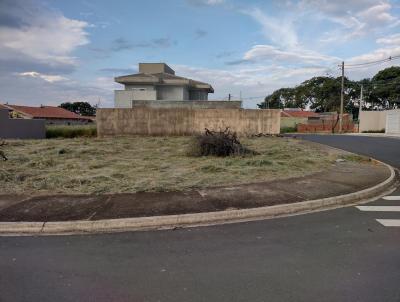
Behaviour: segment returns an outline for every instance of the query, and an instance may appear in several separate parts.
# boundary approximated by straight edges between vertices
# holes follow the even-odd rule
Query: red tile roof
[[[281,117],[295,117],[302,118],[315,117],[319,116],[319,114],[312,111],[298,111],[285,110],[281,111]]]
[[[2,107],[8,108],[20,113],[28,116],[32,118],[41,118],[45,119],[47,118],[62,119],[85,120],[89,118],[84,117],[59,107],[48,106],[34,107],[4,104]]]

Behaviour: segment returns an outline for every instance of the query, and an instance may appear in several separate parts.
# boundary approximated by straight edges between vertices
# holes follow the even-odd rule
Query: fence
[[[45,138],[45,120],[21,119],[13,119],[9,118],[9,114],[7,109],[0,109],[0,138],[9,139],[40,139]]]
[[[385,129],[386,127],[386,112],[388,111],[361,111],[360,114],[359,118],[360,122],[359,127],[360,132],[372,132],[374,131],[379,132]]]
[[[204,109],[182,108],[155,108],[138,107],[126,109],[98,109],[96,118],[98,135],[101,136],[124,135],[158,135],[162,136],[173,135],[191,135],[203,132],[205,128],[212,130],[219,130],[227,127],[241,135],[249,135],[262,133],[267,134],[278,134],[280,131],[280,110],[238,109]]]

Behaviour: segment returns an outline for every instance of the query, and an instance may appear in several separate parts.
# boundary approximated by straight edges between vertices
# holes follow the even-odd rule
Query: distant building
[[[241,108],[241,102],[236,101],[231,103],[215,101],[208,102],[208,93],[214,93],[214,89],[210,84],[174,75],[176,72],[164,63],[139,63],[139,73],[116,77],[115,82],[125,85],[125,90],[115,90],[115,108],[131,108],[137,105],[143,106],[151,104],[151,107],[181,107],[186,107],[191,103],[194,107],[209,108]],[[181,101],[190,101],[182,105]]]
[[[7,109],[9,112],[11,117],[25,119],[42,119],[46,121],[46,124],[61,124],[68,125],[81,124],[85,124],[93,122],[92,118],[87,117],[76,114],[60,107],[46,106],[35,107],[14,105],[5,104],[1,105],[0,103],[0,109]]]
[[[319,114],[313,111],[308,111],[299,109],[285,108],[285,109],[281,111],[281,117],[303,118],[316,117],[320,116],[319,115]]]

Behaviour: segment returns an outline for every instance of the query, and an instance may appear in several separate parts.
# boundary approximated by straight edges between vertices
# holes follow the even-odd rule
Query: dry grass
[[[242,143],[261,155],[242,157],[191,157],[186,154],[192,142],[190,137],[119,137],[103,139],[84,138],[25,141],[10,141],[4,149],[10,161],[0,162],[0,179],[1,193],[98,193],[181,190],[208,186],[225,185],[267,181],[273,179],[295,177],[313,173],[329,165],[339,156],[338,152],[300,141],[284,138],[265,138],[243,139]]]

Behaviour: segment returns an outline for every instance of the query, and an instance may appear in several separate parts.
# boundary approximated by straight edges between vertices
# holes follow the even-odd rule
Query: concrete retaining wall
[[[205,109],[240,109],[242,105],[241,101],[193,101],[186,100],[184,101],[179,101],[157,100],[155,101],[137,100],[132,101],[132,108],[142,106],[150,108],[182,108]]]
[[[4,109],[0,109],[0,138],[7,139],[41,139],[45,138],[45,120],[23,119],[10,119],[9,117],[8,110]]]
[[[386,127],[386,133],[389,134],[400,134],[400,109],[395,109],[397,110],[390,110],[385,112],[387,112]]]
[[[139,107],[130,109],[98,109],[96,118],[97,124],[97,131],[99,136],[128,135],[190,135],[203,133],[205,128],[216,130],[224,129],[227,127],[241,135],[248,135],[261,133],[270,134],[278,134],[280,131],[280,110],[238,109],[201,109],[179,108],[152,108]]]
[[[359,120],[360,118],[359,131],[359,132],[370,131],[380,131],[386,128],[386,112],[388,111],[362,111],[361,110]]]

